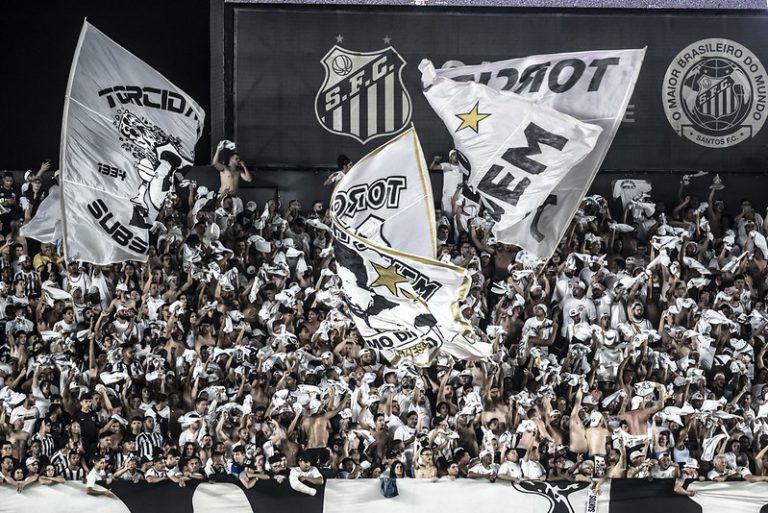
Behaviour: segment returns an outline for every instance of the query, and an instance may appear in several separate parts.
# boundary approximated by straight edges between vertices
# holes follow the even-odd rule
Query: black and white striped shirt
[[[153,457],[155,448],[161,449],[164,445],[164,440],[161,433],[147,433],[145,432],[138,435],[136,439],[139,453],[142,458],[146,458],[151,461]]]
[[[33,270],[27,272],[20,270],[15,274],[14,278],[14,282],[21,279],[25,280],[25,293],[28,297],[31,293],[40,294],[41,290],[41,279],[39,273]]]
[[[55,443],[53,438],[49,433],[43,437],[40,436],[39,432],[31,436],[31,441],[39,440],[41,444],[41,453],[47,458],[51,458],[55,450]]]
[[[81,467],[77,467],[76,469],[72,469],[68,467],[63,470],[62,475],[67,481],[81,481],[85,479],[86,475],[85,470]]]
[[[51,458],[51,464],[55,467],[57,475],[63,475],[64,470],[68,467],[68,452],[57,451]]]

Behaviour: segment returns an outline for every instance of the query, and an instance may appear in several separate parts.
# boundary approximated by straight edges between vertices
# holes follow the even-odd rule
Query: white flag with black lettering
[[[434,204],[428,172],[418,137],[413,127],[359,160],[334,190],[332,207],[336,220],[344,227],[374,243],[426,258],[434,258],[436,250],[436,234]]]
[[[70,260],[82,260],[98,264],[132,260],[146,260],[148,248],[148,231],[172,187],[175,171],[192,163],[196,143],[202,132],[205,113],[193,99],[152,68],[85,21],[81,32],[69,77],[62,125],[61,186],[65,253]]]
[[[574,166],[527,217],[509,226],[496,226],[494,233],[499,241],[515,244],[542,258],[548,258],[559,243],[602,163],[622,120],[633,91],[645,54],[645,49],[578,52],[532,56],[495,62],[437,70],[438,77],[448,78],[458,82],[478,82],[498,91],[510,91],[586,123],[603,128],[593,150]],[[542,152],[552,151],[552,147],[541,144]],[[515,183],[508,186],[514,189]]]
[[[331,199],[336,264],[350,316],[368,345],[383,351],[391,362],[409,361],[418,365],[428,365],[440,349],[462,359],[487,357],[491,352],[491,344],[476,341],[472,327],[461,314],[460,306],[468,294],[471,279],[466,269],[434,260],[435,228],[432,192],[416,131],[412,128],[361,159],[339,182]]]

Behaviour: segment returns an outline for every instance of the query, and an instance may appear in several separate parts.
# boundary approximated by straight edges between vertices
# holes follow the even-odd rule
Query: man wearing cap
[[[561,335],[569,339],[569,330],[571,326],[580,322],[594,323],[596,319],[596,311],[594,303],[590,300],[584,297],[585,289],[584,283],[579,280],[575,280],[572,285],[571,294],[564,299],[560,305],[561,312],[568,312],[568,318],[564,320],[561,330]],[[574,311],[578,313],[577,317],[570,314]]]
[[[653,479],[670,479],[674,478],[677,479],[680,475],[680,471],[677,465],[672,460],[669,451],[664,451],[659,454],[657,462],[651,469],[650,474]]]
[[[629,467],[627,471],[627,478],[644,479],[650,477],[650,468],[656,463],[652,460],[647,460],[644,452],[640,450],[635,450],[630,453],[629,458]]]
[[[676,479],[674,489],[675,492],[681,495],[690,496],[694,496],[696,492],[687,490],[687,487],[690,483],[699,479],[699,472],[698,474],[699,464],[695,458],[688,458],[684,464],[680,472],[680,476]]]
[[[493,453],[487,449],[480,452],[479,461],[468,470],[468,478],[475,479],[487,480],[490,482],[495,482],[499,469],[499,465],[493,462]]]
[[[30,296],[34,294],[40,295],[41,291],[41,281],[40,274],[32,268],[32,260],[28,255],[24,254],[19,257],[18,261],[20,266],[19,270],[14,276],[14,283],[20,280],[24,281],[24,290],[26,295]]]
[[[665,389],[663,384],[656,384],[655,387],[659,397],[656,404],[646,405],[652,396],[650,393],[645,397],[649,398],[640,402],[637,407],[620,415],[619,419],[625,421],[628,427],[627,430],[628,434],[634,437],[647,437],[648,431],[648,419],[664,407],[664,397]],[[629,401],[631,394],[628,390],[624,401]]]
[[[82,272],[79,264],[75,261],[71,261],[67,267],[67,272],[62,281],[62,288],[66,291],[70,291],[75,287],[79,287],[84,291],[90,290],[91,281],[88,275]]]
[[[305,445],[307,452],[313,461],[323,463],[327,462],[330,456],[328,450],[330,435],[332,431],[331,420],[349,405],[349,396],[348,391],[344,390],[341,396],[339,403],[336,407],[329,410],[324,410],[320,401],[310,402],[310,410],[307,415],[303,416],[300,425],[300,429],[307,441]],[[336,394],[336,389],[332,386],[328,388],[329,400],[331,403]]]
[[[533,307],[534,316],[527,319],[524,324],[522,329],[523,341],[527,343],[529,347],[539,347],[541,354],[545,356],[549,354],[549,348],[554,342],[558,328],[557,323],[547,318],[547,307],[543,304],[538,304]]]
[[[164,445],[163,435],[155,429],[156,425],[155,421],[157,414],[152,408],[146,409],[143,424],[143,431],[137,437],[137,442],[140,456],[151,461],[155,454],[160,452]]]

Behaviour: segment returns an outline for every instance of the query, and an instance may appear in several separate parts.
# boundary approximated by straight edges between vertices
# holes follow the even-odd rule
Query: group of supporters
[[[264,206],[240,199],[239,184],[253,178],[237,154],[221,145],[212,161],[222,180],[219,192],[183,180],[169,197],[152,229],[148,261],[100,266],[65,260],[60,246],[23,238],[19,228],[34,216],[46,193],[41,183],[55,182],[47,162],[19,184],[7,173],[0,188],[0,315],[4,316],[0,349],[0,478],[18,490],[72,480],[86,481],[88,493],[110,495],[109,484],[117,480],[140,482],[239,481],[247,489],[269,479],[312,495],[325,479],[401,478],[502,480],[575,480],[595,483],[604,478],[677,479],[680,494],[690,480],[768,480],[768,346],[765,341],[768,256],[766,220],[748,203],[727,201],[717,177],[706,199],[687,194],[688,178],[681,185],[680,203],[671,208],[653,201],[648,183],[631,179],[617,184],[617,199],[588,195],[554,255],[544,262],[514,245],[496,242],[482,208],[464,197],[457,157],[431,166],[444,172],[445,189],[437,222],[438,258],[469,270],[473,287],[459,308],[481,339],[493,343],[493,356],[486,361],[459,361],[441,352],[429,367],[391,364],[381,352],[366,346],[350,319],[335,265],[327,198],[304,209],[300,202],[271,199]],[[352,164],[341,156],[341,174]]]

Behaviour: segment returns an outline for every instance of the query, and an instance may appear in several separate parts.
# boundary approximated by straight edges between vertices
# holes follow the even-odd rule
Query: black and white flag
[[[205,113],[193,99],[152,68],[85,21],[81,32],[69,77],[62,125],[61,172],[62,223],[65,253],[69,260],[81,260],[101,264],[131,260],[145,260],[148,250],[148,231],[171,189],[175,172],[193,162],[195,145],[202,132]]]

